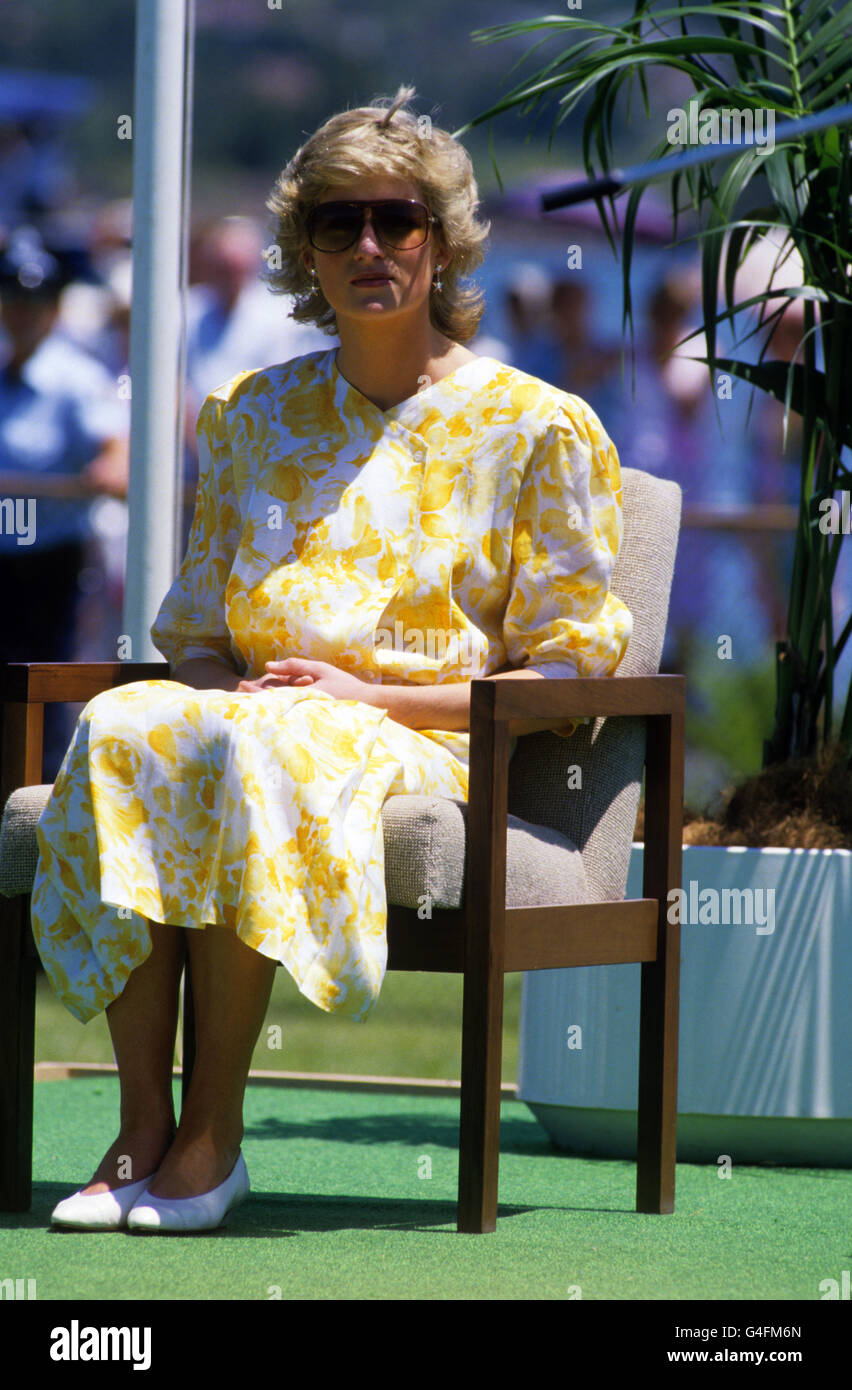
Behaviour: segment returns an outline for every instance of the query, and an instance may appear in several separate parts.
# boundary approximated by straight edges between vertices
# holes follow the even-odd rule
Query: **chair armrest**
[[[681,877],[685,707],[685,677],[661,675],[644,677],[563,678],[534,681],[471,681],[469,787],[467,824],[466,891],[469,895],[465,949],[466,970],[503,967],[510,723],[513,719],[638,716],[647,718],[646,767],[646,833],[642,896],[659,901],[660,950],[669,937],[665,910],[670,889],[680,886]]]
[[[168,679],[169,665],[165,662],[104,661],[91,663],[64,662],[60,663],[38,662],[8,663],[3,670],[3,703],[37,704],[87,701],[107,689],[136,680]]]
[[[504,681],[472,680],[471,685],[471,729],[476,717],[498,721],[526,718],[551,718],[556,722],[568,718],[633,716],[674,714],[685,709],[685,677],[677,675],[656,675],[641,677],[560,678],[556,679]],[[492,701],[477,692],[490,686],[496,693]]]
[[[40,784],[42,775],[43,709],[45,703],[85,702],[107,689],[137,680],[168,678],[169,666],[164,662],[151,663],[112,661],[92,663],[8,663],[2,670],[2,740],[0,756],[0,811],[13,793],[21,787]]]

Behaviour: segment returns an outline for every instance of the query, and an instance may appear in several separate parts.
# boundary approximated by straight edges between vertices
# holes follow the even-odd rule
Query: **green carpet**
[[[36,1279],[38,1300],[143,1299],[566,1300],[820,1300],[820,1283],[852,1267],[852,1171],[736,1167],[730,1179],[719,1179],[716,1165],[678,1165],[676,1212],[669,1216],[637,1215],[634,1210],[635,1165],[626,1161],[580,1159],[558,1153],[523,1103],[503,1104],[499,1221],[495,1235],[460,1235],[455,1232],[458,1102],[450,1098],[250,1086],[246,1096],[244,1153],[252,1181],[252,1195],[220,1231],[198,1236],[144,1237],[119,1233],[61,1233],[47,1227],[55,1202],[81,1185],[117,1132],[118,1086],[113,1076],[36,1085],[33,1209],[27,1214],[0,1214],[0,1278]]]

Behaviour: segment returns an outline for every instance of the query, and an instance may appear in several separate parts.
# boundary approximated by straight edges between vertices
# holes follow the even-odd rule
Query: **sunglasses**
[[[379,240],[383,245],[399,250],[415,249],[426,242],[432,224],[438,221],[423,204],[412,200],[389,199],[374,202],[360,201],[333,201],[317,205],[306,218],[306,229],[310,243],[315,249],[325,252],[339,252],[350,248],[359,240],[368,217]]]

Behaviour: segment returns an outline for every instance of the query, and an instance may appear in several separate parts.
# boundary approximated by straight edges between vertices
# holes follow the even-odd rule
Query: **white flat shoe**
[[[250,1180],[241,1152],[229,1177],[221,1184],[209,1192],[187,1199],[159,1198],[147,1192],[141,1195],[129,1214],[127,1222],[128,1230],[151,1233],[166,1231],[203,1231],[217,1228],[229,1212],[247,1197],[250,1191]]]
[[[82,1190],[59,1202],[51,1216],[51,1224],[67,1229],[96,1230],[122,1229],[126,1226],[129,1212],[155,1175],[148,1175],[145,1179],[104,1193],[84,1195]]]

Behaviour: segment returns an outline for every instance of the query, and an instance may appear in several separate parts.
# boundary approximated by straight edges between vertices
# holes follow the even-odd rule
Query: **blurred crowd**
[[[0,561],[7,595],[21,595],[21,601],[4,603],[0,626],[0,661],[114,659],[121,625],[129,454],[132,206],[127,202],[109,203],[83,222],[66,207],[67,190],[50,155],[0,126]],[[692,269],[673,269],[663,254],[637,324],[635,365],[621,338],[601,316],[591,275],[553,276],[537,262],[516,261],[498,293],[503,326],[498,337],[483,332],[469,345],[584,399],[595,409],[626,467],[638,467],[678,481],[687,507],[728,502],[756,505],[797,500],[796,438],[782,458],[780,410],[758,395],[749,414],[750,391],[741,382],[714,393],[705,366],[686,359],[703,353],[701,336],[681,350],[676,345],[700,323],[700,284]],[[238,372],[329,347],[337,340],[289,318],[289,303],[262,283],[264,237],[261,225],[245,217],[229,217],[191,229],[186,327],[184,478],[189,490],[196,474],[195,422],[205,395]],[[757,646],[783,629],[787,556],[775,537],[752,535],[747,546],[723,532],[695,529],[683,532],[674,584],[664,669],[687,670],[697,643],[729,633]],[[48,720],[45,776],[54,776],[70,733],[61,711],[52,710]],[[801,333],[801,322],[786,314],[773,342],[773,356],[790,359]],[[186,506],[182,525],[185,539],[192,507]]]
[[[121,634],[127,519],[131,382],[129,355],[131,284],[132,205],[123,201],[106,205],[86,221],[64,206],[64,182],[46,174],[35,145],[8,137],[0,139],[0,509],[0,569],[6,601],[0,619],[0,662],[115,659]],[[285,297],[271,295],[258,277],[264,269],[262,227],[247,218],[230,217],[192,229],[186,313],[183,473],[188,495],[197,474],[195,424],[200,406],[208,393],[241,370],[273,364],[330,345],[333,340],[315,328],[294,323]],[[56,705],[46,709],[44,777],[54,778],[69,740],[74,714]],[[182,513],[184,541],[191,517],[191,500]]]
[[[699,650],[730,635],[738,663],[752,663],[784,628],[792,536],[758,529],[774,504],[798,504],[798,443],[794,421],[785,447],[782,441],[782,408],[736,379],[718,374],[713,385],[706,364],[696,360],[707,352],[701,325],[701,283],[698,269],[688,262],[672,268],[670,254],[662,253],[635,321],[635,350],[604,320],[591,276],[574,273],[563,279],[532,262],[517,262],[504,290],[504,334],[477,338],[471,348],[506,361],[583,399],[593,408],[615,446],[622,468],[637,468],[679,483],[690,519],[713,510],[721,523],[723,508],[751,509],[756,529],[737,533],[723,526],[687,526],[681,534],[671,597],[663,670],[688,672]],[[801,314],[794,305],[782,318],[772,340],[770,356],[790,361],[802,333]],[[717,355],[730,355],[730,340],[721,329]]]

